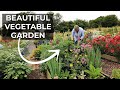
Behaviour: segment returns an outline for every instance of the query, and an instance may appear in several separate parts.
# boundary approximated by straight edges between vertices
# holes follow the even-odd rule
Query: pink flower
[[[110,49],[112,50],[109,52],[114,53],[114,49]]]

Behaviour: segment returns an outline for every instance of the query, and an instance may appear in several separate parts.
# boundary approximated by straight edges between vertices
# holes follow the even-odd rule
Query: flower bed
[[[93,39],[92,41],[92,45],[96,48],[96,47],[100,48],[100,49],[102,53],[103,54],[112,55],[110,56],[114,56],[119,59],[118,60],[120,59],[120,54],[119,56],[120,52],[120,33],[116,34],[118,35],[113,36],[109,34],[105,36],[99,36]]]
[[[101,61],[101,54],[99,49],[95,49],[89,44],[83,43],[80,45],[75,45],[73,44],[74,42],[68,38],[66,36],[65,40],[64,37],[57,35],[54,40],[52,40],[47,44],[43,44],[38,46],[34,54],[32,55],[36,58],[37,56],[38,60],[42,60],[50,56],[52,54],[47,51],[47,50],[51,50],[60,49],[60,52],[58,61],[56,61],[56,58],[54,58],[49,61],[45,63],[40,66],[40,71],[45,72],[47,76],[48,79],[100,79],[105,77],[100,73],[102,72]]]

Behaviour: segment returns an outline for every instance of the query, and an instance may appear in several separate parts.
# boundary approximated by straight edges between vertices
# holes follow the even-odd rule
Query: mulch
[[[115,62],[113,62],[105,59],[103,60],[102,61],[102,67],[103,73],[104,73],[110,77],[112,77],[112,70],[115,69],[120,69],[120,64]]]

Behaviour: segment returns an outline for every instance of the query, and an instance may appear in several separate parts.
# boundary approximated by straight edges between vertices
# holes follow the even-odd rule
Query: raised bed
[[[103,66],[102,64],[103,70],[102,74],[110,78],[111,79],[113,79],[112,74],[112,70],[115,69],[120,69],[120,59],[119,61],[116,57],[104,54],[101,56],[103,60],[102,59]]]
[[[100,56],[104,59],[108,59],[107,60],[115,62],[120,63],[120,59],[119,61],[116,57],[105,54],[103,54]]]
[[[113,79],[113,77],[103,72],[101,72],[106,78]]]

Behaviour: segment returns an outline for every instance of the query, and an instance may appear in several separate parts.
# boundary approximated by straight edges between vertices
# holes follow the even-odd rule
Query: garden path
[[[105,60],[102,60],[102,64],[103,72],[104,73],[111,78],[112,78],[112,70],[115,69],[120,69],[120,64],[118,63],[107,60],[103,59]]]
[[[41,73],[40,69],[40,65],[39,64],[35,65],[28,64],[31,68],[32,66],[33,71],[28,75],[28,79],[46,79],[46,78],[45,74]],[[30,41],[28,46],[27,46],[29,54],[28,54],[26,58],[29,58],[34,49],[36,49],[36,47],[33,41]],[[32,59],[32,61],[37,61],[33,59]]]

